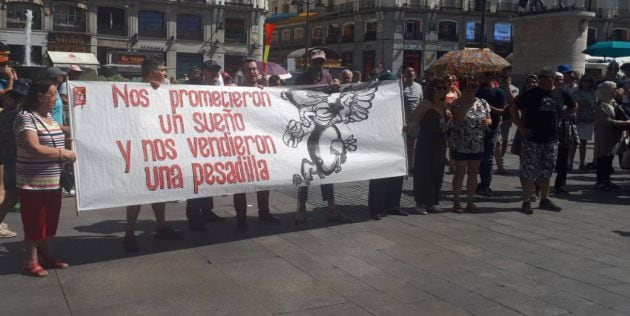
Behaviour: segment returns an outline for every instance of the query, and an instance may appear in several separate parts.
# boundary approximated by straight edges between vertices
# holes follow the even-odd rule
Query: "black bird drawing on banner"
[[[327,88],[323,91],[294,89],[283,92],[282,97],[297,107],[299,114],[299,120],[290,120],[283,135],[283,141],[287,146],[296,148],[306,136],[309,159],[303,157],[300,174],[294,174],[292,182],[296,185],[304,184],[309,185],[315,175],[322,179],[334,173],[340,173],[342,164],[346,162],[348,152],[357,151],[357,141],[352,134],[343,139],[338,124],[349,124],[366,120],[378,87],[378,83],[349,86],[339,89],[333,89]]]

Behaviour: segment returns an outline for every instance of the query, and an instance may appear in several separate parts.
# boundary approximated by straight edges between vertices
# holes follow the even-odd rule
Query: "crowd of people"
[[[420,83],[414,68],[406,66],[400,78],[391,72],[382,72],[376,80],[401,80],[409,175],[413,177],[415,208],[402,208],[400,204],[404,177],[371,180],[369,184],[368,211],[371,219],[378,220],[387,215],[407,216],[411,213],[423,214],[442,212],[442,186],[446,168],[453,173],[452,190],[452,212],[479,212],[475,202],[476,195],[492,197],[493,168],[499,174],[510,174],[502,161],[509,149],[520,157],[519,175],[523,198],[521,212],[533,214],[532,202],[538,200],[540,209],[555,211],[562,210],[550,198],[550,180],[555,169],[557,173],[553,193],[569,194],[565,188],[567,173],[572,171],[574,156],[579,153],[579,170],[596,169],[596,190],[616,190],[617,186],[611,182],[612,165],[615,154],[624,152],[627,145],[618,150],[624,130],[630,126],[630,64],[620,66],[613,62],[600,82],[588,75],[580,76],[567,65],[560,65],[557,72],[546,68],[528,76],[522,88],[513,86],[509,69],[495,73],[426,75],[424,83]],[[75,80],[82,71],[77,65],[65,72],[52,66],[36,81],[18,77],[5,60],[0,60],[0,92],[3,109],[0,113],[0,152],[2,161],[5,196],[0,207],[0,223],[19,201],[27,258],[24,271],[26,275],[40,277],[48,275],[46,269],[65,269],[69,264],[56,258],[53,251],[53,241],[58,226],[62,197],[60,179],[63,163],[75,161],[67,116],[68,104],[66,79]],[[360,81],[362,73],[345,69],[335,78],[324,68],[325,52],[313,49],[310,54],[310,67],[297,78],[295,85],[326,85],[335,87]],[[214,212],[212,196],[186,200],[186,215],[191,231],[207,231],[206,222],[223,222],[227,220]],[[222,67],[214,61],[206,61],[201,68],[190,69],[186,84],[216,86],[233,84],[223,74]],[[243,86],[259,87],[287,85],[279,76],[262,77],[255,59],[246,58],[242,64]],[[164,61],[149,55],[142,64],[143,81],[156,88],[168,83]],[[155,239],[180,240],[184,235],[166,224],[166,203],[152,203],[156,222]],[[126,229],[123,245],[126,251],[138,251],[140,247],[135,232],[141,204],[126,207]],[[336,206],[334,185],[328,184],[320,186],[323,200],[327,202],[326,220],[338,223],[351,223],[352,219],[341,212]],[[258,191],[257,196],[258,218],[262,223],[281,224],[280,220],[270,212],[270,191]],[[233,195],[237,229],[247,229],[247,202],[245,193]],[[306,222],[308,185],[298,189],[295,224]],[[4,222],[0,226],[0,237],[16,237],[15,233]],[[592,140],[595,146],[593,161],[586,162],[586,146]],[[620,164],[630,166],[630,155],[621,155]],[[511,126],[518,128],[510,147]],[[625,76],[617,75],[621,67]]]

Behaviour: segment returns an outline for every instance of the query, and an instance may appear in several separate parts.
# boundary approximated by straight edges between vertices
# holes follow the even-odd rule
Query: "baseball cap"
[[[59,76],[64,76],[68,74],[56,67],[48,67],[45,72],[45,77],[49,79],[53,79],[58,77]]]
[[[557,71],[564,74],[565,73],[572,72],[573,70],[571,66],[567,64],[562,64],[557,67]]]
[[[202,68],[204,70],[212,71],[213,72],[217,72],[221,70],[222,68],[216,61],[212,60],[208,60],[203,63]]]
[[[9,96],[11,94],[17,94],[21,96],[27,96],[29,91],[32,84],[32,81],[28,79],[19,79],[13,82],[13,89],[8,92]]]
[[[77,65],[71,65],[68,70],[68,72],[83,72],[83,70]]]
[[[563,78],[564,76],[564,74],[560,72],[555,72],[555,77],[559,78]]]
[[[318,59],[322,59],[326,60],[326,55],[324,51],[323,50],[315,49],[316,50],[312,50],[309,55],[311,60]]]

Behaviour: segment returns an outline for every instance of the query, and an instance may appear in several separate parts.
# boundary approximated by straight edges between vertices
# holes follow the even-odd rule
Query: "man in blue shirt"
[[[55,81],[59,87],[63,83],[65,79],[66,73],[55,67],[48,67],[45,72],[45,78]],[[60,126],[64,124],[63,107],[63,103],[60,95],[57,90],[57,96],[56,100],[55,105],[51,113],[53,118]]]
[[[492,123],[488,128],[485,134],[484,145],[484,154],[480,166],[480,182],[477,188],[477,193],[481,195],[488,196],[492,195],[491,187],[493,159],[500,128],[502,115],[505,111],[507,100],[506,93],[501,88],[493,88],[491,83],[494,78],[492,73],[486,73],[482,78],[480,88],[476,94],[477,98],[486,100],[490,106],[491,112]]]

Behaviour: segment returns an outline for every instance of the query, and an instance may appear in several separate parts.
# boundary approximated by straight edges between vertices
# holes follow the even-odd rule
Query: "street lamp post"
[[[306,8],[305,30],[304,35],[305,45],[304,43],[305,50],[303,58],[303,62],[306,69],[306,67],[308,58],[309,34],[310,33],[309,28],[309,15],[310,5],[313,4],[317,7],[324,7],[322,0],[315,0],[311,1],[307,0],[292,0],[291,5],[298,7],[301,6],[305,6]]]

